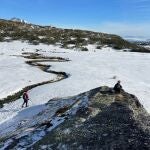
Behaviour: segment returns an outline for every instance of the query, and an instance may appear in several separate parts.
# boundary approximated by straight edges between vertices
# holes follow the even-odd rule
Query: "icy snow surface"
[[[56,71],[62,71],[70,74],[70,77],[64,80],[58,82],[37,87],[29,91],[29,95],[30,99],[29,103],[30,107],[29,112],[22,113],[21,105],[23,101],[22,99],[18,99],[18,100],[9,104],[5,104],[3,108],[0,109],[0,125],[6,121],[6,125],[10,125],[14,117],[17,116],[17,120],[27,119],[32,117],[44,109],[43,107],[38,107],[53,98],[62,97],[73,96],[91,89],[101,86],[106,85],[111,87],[115,84],[117,80],[122,80],[121,84],[126,91],[133,94],[137,96],[149,113],[150,111],[150,99],[149,101],[150,93],[150,80],[149,76],[150,72],[150,54],[138,53],[124,52],[120,52],[116,51],[111,48],[104,48],[101,50],[96,50],[94,46],[88,46],[89,50],[88,52],[81,52],[79,51],[62,49],[58,47],[44,45],[42,44],[34,46],[24,42],[15,41],[15,42],[8,43],[6,42],[0,43],[0,86],[1,84],[0,93],[0,98],[2,98],[21,89],[27,85],[37,83],[51,79],[55,79],[55,75],[42,72],[41,70],[35,67],[28,66],[25,62],[26,59],[16,56],[9,56],[12,55],[21,55],[22,52],[36,52],[36,49],[39,49],[38,53],[42,54],[46,56],[56,56],[68,58],[72,61],[66,62],[47,62],[41,64],[48,64],[52,65],[52,69]],[[114,75],[116,77],[114,80]]]
[[[44,81],[47,81],[56,78],[56,76],[52,74],[51,75],[43,72],[41,71],[37,68],[25,64],[25,59],[22,57],[17,56],[15,55],[20,55],[24,52],[34,52],[36,47],[33,50],[32,48],[33,46],[31,45],[27,46],[29,47],[25,49],[25,48],[27,44],[26,43],[16,42],[11,43],[3,42],[4,43],[0,43],[0,86],[1,84],[0,93],[0,99],[1,99],[20,90],[24,87],[30,85]]]

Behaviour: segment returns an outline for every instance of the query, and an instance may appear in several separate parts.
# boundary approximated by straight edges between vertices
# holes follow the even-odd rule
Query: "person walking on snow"
[[[29,97],[27,92],[26,90],[23,94],[23,99],[24,101],[22,105],[22,109],[24,106],[25,103],[27,108],[28,107],[28,103]]]

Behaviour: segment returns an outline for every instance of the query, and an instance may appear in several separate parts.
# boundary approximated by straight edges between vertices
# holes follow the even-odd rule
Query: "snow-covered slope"
[[[117,95],[113,93],[112,88],[105,86],[103,87],[99,87],[78,95],[72,97],[64,98],[53,99],[44,105],[37,106],[31,107],[20,112],[17,116],[12,119],[12,124],[5,126],[6,123],[4,123],[5,130],[1,130],[0,143],[0,149],[12,149],[16,150],[21,149],[67,149],[78,149],[82,147],[81,149],[99,149],[105,146],[110,147],[116,147],[120,149],[138,149],[136,148],[144,149],[148,148],[149,134],[148,130],[149,120],[147,112],[145,110],[134,95],[129,94],[124,91],[121,92],[121,94]],[[35,111],[36,107],[41,107],[41,112],[32,118],[31,111]],[[26,119],[24,117],[26,116],[31,116]],[[22,120],[20,122],[20,118],[18,118],[22,116]],[[112,141],[110,142],[104,142],[102,141]]]
[[[23,48],[25,48],[27,44],[26,43],[16,42],[11,43],[3,42],[5,43],[0,43],[0,71],[1,69],[0,78],[0,83],[2,88],[0,88],[0,99],[5,97],[16,92],[20,90],[24,87],[28,85],[32,85],[32,84],[40,82],[45,81],[56,78],[56,76],[52,74],[51,75],[43,72],[36,68],[30,66],[25,63],[25,59],[23,57],[17,56],[20,55],[24,52]],[[33,50],[31,45],[28,45],[28,48],[24,51],[29,52],[34,52],[35,50],[35,48],[33,48]],[[38,77],[37,75],[38,73]]]
[[[83,52],[74,50],[70,50],[62,49],[58,47],[45,45],[42,44],[34,46],[27,43],[24,43],[17,41],[10,43],[5,42],[0,44],[0,69],[1,67],[0,82],[1,87],[0,96],[1,98],[6,96],[19,90],[27,85],[44,81],[50,78],[55,79],[55,75],[51,74],[51,75],[43,72],[39,69],[34,67],[28,66],[25,62],[26,59],[19,56],[24,52],[37,52],[40,54],[47,56],[54,56],[68,58],[72,61],[64,62],[46,62],[40,63],[45,64],[52,65],[52,70],[59,71],[63,71],[70,74],[70,77],[64,80],[54,83],[40,86],[33,89],[29,91],[29,96],[31,101],[29,101],[30,108],[28,108],[28,113],[21,109],[22,99],[19,99],[14,102],[7,104],[2,108],[0,110],[0,131],[4,130],[14,123],[16,117],[17,115],[17,121],[18,123],[25,119],[28,119],[43,110],[43,104],[53,98],[60,97],[66,97],[76,95],[80,93],[84,92],[96,87],[104,85],[113,86],[117,80],[121,80],[123,87],[127,92],[132,93],[137,96],[146,109],[150,112],[150,103],[149,99],[150,95],[150,81],[149,77],[150,69],[150,54],[139,53],[121,52],[116,51],[111,48],[104,48],[101,50],[96,50],[94,46],[93,47],[89,46],[91,50],[87,52]],[[17,56],[11,56],[13,55],[19,55]]]

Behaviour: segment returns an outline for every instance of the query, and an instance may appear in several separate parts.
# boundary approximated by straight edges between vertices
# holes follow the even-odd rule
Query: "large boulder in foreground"
[[[146,150],[150,149],[150,117],[138,100],[135,96],[127,93],[123,91],[119,94],[113,93],[111,89],[107,87],[100,87],[79,95],[79,96],[74,97],[77,101],[82,101],[83,99],[84,105],[80,105],[76,111],[76,113],[66,117],[67,119],[61,124],[54,129],[46,135],[39,141],[33,145],[31,149],[41,149],[64,150],[124,150],[128,150],[126,149],[135,150]],[[73,104],[72,107],[76,107]]]

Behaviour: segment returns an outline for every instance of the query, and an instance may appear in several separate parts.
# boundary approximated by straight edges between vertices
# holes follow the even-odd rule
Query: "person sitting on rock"
[[[122,87],[120,83],[121,83],[120,79],[115,85],[113,89],[115,92],[116,93],[120,93],[122,89]]]

